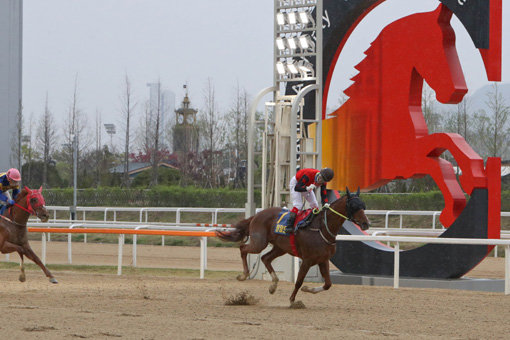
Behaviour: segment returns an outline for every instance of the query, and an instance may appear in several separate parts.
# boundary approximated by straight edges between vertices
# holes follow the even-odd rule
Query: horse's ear
[[[359,198],[360,194],[360,188],[359,185],[357,191],[356,196],[358,196]]]
[[[43,189],[42,185],[41,185],[38,191],[41,192],[42,192],[42,187]],[[358,190],[359,190],[359,189],[358,188]]]
[[[31,193],[31,190],[26,186],[24,186],[24,189],[28,192],[26,193]]]
[[[346,189],[346,194],[349,199],[350,197],[350,192],[347,186]]]

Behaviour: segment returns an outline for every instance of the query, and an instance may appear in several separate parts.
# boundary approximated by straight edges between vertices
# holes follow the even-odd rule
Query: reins
[[[322,231],[322,228],[319,228],[318,231],[323,240],[329,245],[335,245],[336,243],[336,235],[333,234],[329,228],[327,220],[327,213],[328,212],[324,211],[324,223],[325,229],[329,235],[335,239],[335,241],[331,241],[326,238]],[[339,212],[332,208],[331,207],[327,202],[321,209],[316,208],[313,210],[313,214],[318,215],[321,211],[325,210],[329,210],[339,216],[345,219],[346,220],[351,220],[351,219]]]
[[[38,190],[31,190],[27,189],[26,201],[27,207],[28,208],[26,208],[19,204],[15,202],[13,206],[15,206],[26,212],[30,215],[36,215],[36,213],[30,201],[31,198],[37,196],[38,198],[38,204],[35,208],[39,208],[37,207],[42,206],[45,204],[44,199],[41,194],[39,188],[39,192]],[[14,221],[14,212],[12,209],[12,205],[10,209],[9,207],[10,214],[13,218],[11,222],[18,225],[23,226],[23,224]],[[11,219],[5,218],[9,221]]]

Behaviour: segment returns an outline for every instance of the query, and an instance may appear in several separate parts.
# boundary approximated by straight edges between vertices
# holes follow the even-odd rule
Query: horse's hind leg
[[[20,271],[19,280],[20,282],[24,282],[26,281],[26,277],[24,265],[24,260],[23,253],[19,253],[20,259]]]
[[[241,256],[243,265],[243,274],[241,274],[236,278],[240,281],[246,280],[249,276],[249,269],[247,261],[247,253],[257,254],[261,252],[268,244],[266,236],[262,236],[259,234],[250,235],[250,239],[248,244],[242,244],[240,247]]]
[[[23,247],[26,257],[28,258],[38,265],[43,271],[48,278],[51,283],[58,283],[58,282],[54,277],[52,274],[46,267],[39,258],[33,251],[27,242]]]
[[[302,291],[315,294],[329,289],[332,285],[330,277],[329,268],[329,260],[325,260],[327,261],[318,264],[320,271],[320,272],[324,279],[324,285],[320,287],[311,288],[307,286],[303,286],[301,289]]]
[[[23,256],[24,252],[24,248],[16,244],[11,243],[8,241],[4,241],[2,246],[1,248],[1,252],[6,254],[16,252],[19,254],[20,258],[20,271],[19,280],[20,282],[24,282],[26,281],[26,277],[24,265],[24,258]]]
[[[269,288],[269,293],[272,294],[276,291],[279,279],[278,278],[271,264],[273,260],[282,255],[286,252],[280,248],[273,246],[273,249],[264,255],[263,255],[261,259],[264,264],[266,267],[272,278],[272,283]]]

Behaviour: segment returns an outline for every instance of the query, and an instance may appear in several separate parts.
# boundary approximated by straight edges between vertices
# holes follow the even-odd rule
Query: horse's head
[[[409,38],[419,41],[419,43],[409,41],[410,46],[414,46],[411,52],[415,63],[414,66],[417,72],[430,86],[436,93],[436,97],[439,102],[446,103],[459,103],[467,92],[467,87],[455,45],[455,33],[450,24],[452,15],[452,11],[442,4],[435,11],[428,13],[423,13],[416,15],[417,21],[413,25],[411,24],[406,27],[412,27],[416,33],[408,35]],[[418,83],[419,90],[417,94],[421,103],[421,82]]]
[[[21,208],[30,214],[37,216],[42,222],[47,222],[49,218],[49,214],[45,206],[45,201],[42,195],[42,186],[36,190],[32,190],[25,186],[18,196],[16,202]]]
[[[346,203],[347,217],[356,224],[361,227],[362,230],[366,230],[370,227],[370,223],[365,213],[366,206],[364,202],[360,199],[360,187],[355,195],[351,193],[347,187],[346,192],[347,201]]]

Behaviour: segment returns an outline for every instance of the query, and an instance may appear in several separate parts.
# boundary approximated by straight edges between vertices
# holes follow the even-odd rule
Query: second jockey
[[[0,214],[2,216],[7,206],[14,205],[14,201],[19,193],[20,184],[21,176],[18,170],[14,168],[10,168],[6,173],[0,173],[0,205],[2,205],[0,209]],[[12,189],[12,199],[8,191]]]
[[[288,233],[294,231],[294,223],[298,212],[303,206],[303,197],[307,200],[311,208],[318,208],[318,205],[314,189],[320,186],[320,189],[322,204],[327,203],[327,198],[326,183],[332,180],[334,176],[333,170],[329,168],[324,168],[320,170],[310,168],[306,168],[298,171],[294,177],[290,181],[289,187],[290,191],[290,197],[293,207],[289,215],[286,231]]]

